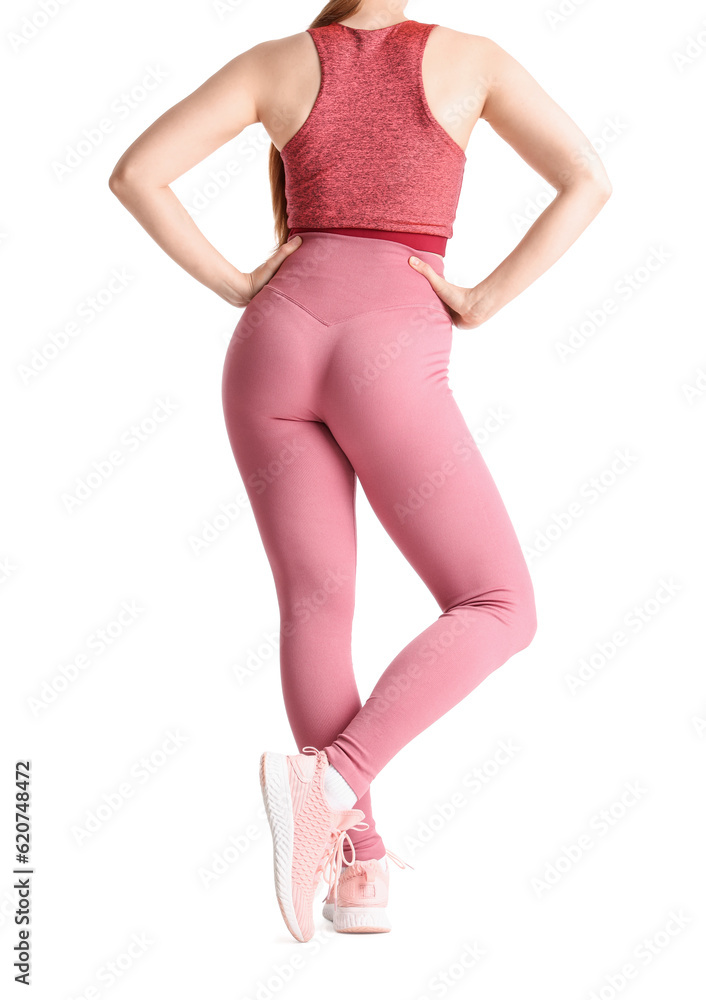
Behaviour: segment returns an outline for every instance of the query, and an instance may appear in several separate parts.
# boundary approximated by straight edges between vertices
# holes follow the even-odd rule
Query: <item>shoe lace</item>
[[[329,835],[329,841],[318,864],[313,876],[313,880],[318,883],[318,878],[321,872],[328,887],[327,896],[333,887],[335,900],[337,897],[337,883],[343,864],[350,865],[355,862],[355,847],[348,834],[348,830],[357,830],[361,831],[368,828],[369,824],[361,820],[359,823],[346,829],[332,828]],[[302,753],[312,752],[317,755],[325,754],[324,750],[311,746],[302,747]],[[352,853],[352,858],[350,862],[345,858],[344,849],[344,843],[347,839]]]
[[[405,862],[391,851],[386,850],[386,856],[390,857],[400,868],[409,868],[415,870],[411,864]]]
[[[323,872],[324,880],[328,887],[326,895],[328,896],[333,888],[335,906],[337,901],[337,889],[338,881],[343,865],[349,866],[355,864],[355,847],[349,835],[347,830],[357,830],[361,831],[368,828],[369,824],[361,820],[358,824],[342,830],[332,829],[330,835],[330,839],[315,873],[314,879],[318,879],[319,872]],[[351,861],[347,860],[344,853],[344,843],[347,839],[352,853]]]
[[[355,847],[346,830],[332,829],[330,836],[330,840],[314,875],[316,881],[321,871],[328,886],[327,897],[333,886],[334,896],[334,906],[337,902],[337,890],[338,880],[343,865],[352,866],[356,864],[355,855]],[[415,870],[412,865],[404,861],[393,852],[386,850],[385,854],[400,868],[408,868]],[[344,852],[344,842],[347,838],[349,843],[352,855],[351,861],[346,860]],[[307,746],[302,749],[302,754],[311,751],[318,755],[325,752],[313,746]],[[361,822],[347,829],[362,830],[369,828],[369,824],[361,820]],[[359,868],[362,862],[357,862]]]

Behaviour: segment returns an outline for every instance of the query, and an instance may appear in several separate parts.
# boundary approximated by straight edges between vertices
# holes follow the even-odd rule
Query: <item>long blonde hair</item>
[[[288,241],[289,235],[289,228],[287,222],[287,205],[285,193],[285,178],[284,165],[279,151],[275,145],[271,143],[269,158],[269,172],[274,218],[274,229],[278,248]],[[341,21],[357,12],[363,0],[331,0],[309,26],[313,28],[323,26]]]

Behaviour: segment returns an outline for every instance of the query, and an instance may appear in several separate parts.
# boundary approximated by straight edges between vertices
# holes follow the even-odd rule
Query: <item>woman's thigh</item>
[[[378,519],[414,569],[418,572],[443,610],[463,600],[486,594],[502,608],[504,594],[513,599],[532,596],[532,586],[524,555],[507,509],[448,383],[448,366],[453,328],[449,317],[433,309],[412,307],[379,311],[352,321],[348,331],[341,331],[335,358],[332,362],[323,412],[328,425],[348,458]]]

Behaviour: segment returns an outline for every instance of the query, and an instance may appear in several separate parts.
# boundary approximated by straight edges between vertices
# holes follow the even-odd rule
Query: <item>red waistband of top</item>
[[[290,230],[290,238],[300,233],[307,232],[320,232],[389,240],[403,243],[417,250],[432,252],[444,256],[446,251],[447,238],[435,235],[410,232],[400,232],[381,230],[357,228],[336,228],[296,227]]]

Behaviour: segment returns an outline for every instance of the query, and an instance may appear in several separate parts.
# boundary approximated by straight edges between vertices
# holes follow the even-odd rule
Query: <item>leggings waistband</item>
[[[308,227],[296,227],[290,230],[290,237],[303,232],[320,232],[381,239],[404,243],[417,250],[437,253],[441,256],[445,256],[447,241],[446,237],[429,234],[358,228],[330,228]]]

